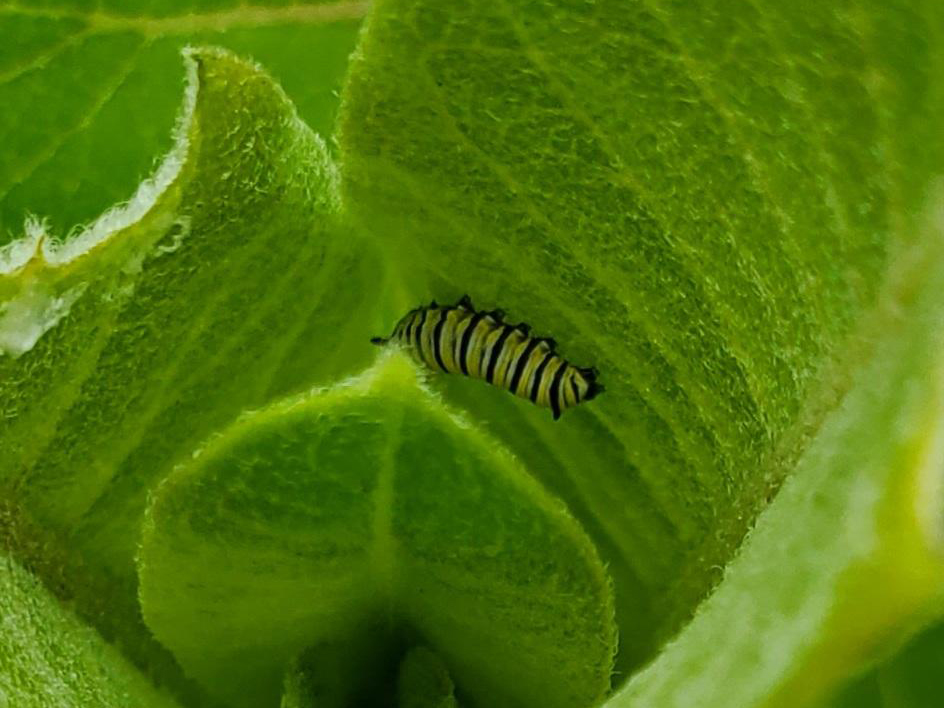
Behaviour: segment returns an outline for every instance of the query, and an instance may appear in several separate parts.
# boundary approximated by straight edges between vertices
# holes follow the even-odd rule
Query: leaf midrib
[[[371,528],[372,545],[370,551],[370,562],[371,572],[379,596],[381,615],[389,629],[393,629],[398,615],[396,611],[397,601],[395,583],[397,561],[396,554],[396,542],[393,536],[393,511],[395,491],[396,463],[397,452],[401,444],[405,410],[401,407],[390,422],[386,439],[386,446],[377,475],[377,484],[372,495],[374,510]]]

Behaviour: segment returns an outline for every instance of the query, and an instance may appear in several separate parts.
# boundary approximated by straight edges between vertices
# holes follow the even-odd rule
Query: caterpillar
[[[420,361],[431,368],[485,380],[537,405],[551,408],[554,420],[558,419],[563,411],[584,401],[591,400],[605,389],[596,379],[599,372],[594,368],[578,368],[556,353],[556,343],[552,338],[530,337],[530,327],[523,323],[513,325],[503,322],[504,313],[500,310],[477,311],[468,295],[464,295],[454,306],[440,306],[434,300],[429,306],[414,308],[400,319],[389,337],[373,337],[370,342],[379,345],[394,342],[406,347]]]

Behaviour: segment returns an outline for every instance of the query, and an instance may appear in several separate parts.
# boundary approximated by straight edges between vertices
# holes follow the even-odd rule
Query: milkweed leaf
[[[463,692],[481,706],[587,706],[606,695],[616,642],[610,582],[592,544],[559,501],[547,495],[521,466],[493,440],[452,415],[418,385],[416,369],[404,354],[393,352],[356,380],[282,402],[245,417],[214,439],[162,483],[148,512],[138,561],[144,620],[193,677],[234,705],[256,706],[278,696],[283,667],[306,646],[346,648],[345,638],[365,636],[376,653],[402,636],[419,635],[440,655]],[[380,686],[379,678],[358,675],[357,686]]]
[[[342,89],[340,71],[366,2],[150,0],[135,6],[113,0],[0,3],[0,509],[12,508],[43,563],[23,563],[163,683],[171,660],[139,618],[134,555],[147,494],[197,445],[253,408],[318,384],[333,390],[375,354],[367,341],[407,309],[467,295],[555,340],[568,360],[596,367],[607,392],[555,424],[525,402],[454,376],[430,376],[436,406],[462,412],[461,435],[482,436],[561,501],[590,538],[614,585],[620,634],[613,705],[742,701],[745,708],[877,699],[919,701],[901,685],[933,673],[934,642],[908,644],[906,680],[888,656],[917,631],[939,621],[934,533],[940,494],[910,452],[933,449],[938,241],[944,134],[944,4],[932,0],[731,3],[375,0]],[[465,686],[482,686],[474,702],[491,705],[491,683],[473,680],[465,656],[517,666],[467,642],[459,627],[449,637],[406,636],[401,644],[356,631],[283,643],[246,693],[301,700],[314,689],[323,704],[393,699],[397,668],[409,647],[431,645],[465,704]],[[258,65],[218,50],[190,50],[188,89],[176,130],[182,44],[222,44],[261,61],[285,92]],[[190,668],[185,628],[173,628],[174,601],[164,597],[162,635]],[[130,196],[156,155],[168,153],[128,203],[87,227],[99,213]],[[332,140],[318,141],[303,121],[328,137],[338,89],[344,98]],[[511,675],[495,681],[495,695],[530,689]],[[75,574],[49,571],[62,558]]]
[[[110,708],[120,705],[134,705],[143,708],[179,708],[177,703],[154,687],[146,676],[138,671],[122,654],[64,608],[31,573],[2,550],[0,554],[0,704],[18,708],[45,708],[52,705],[87,706],[91,708]]]
[[[651,665],[631,679],[625,689],[605,704],[607,708],[670,708],[674,706],[805,706],[824,701],[849,678],[876,661],[907,633],[944,614],[944,306],[939,295],[944,284],[944,201],[935,201],[926,248],[898,273],[882,315],[873,324],[880,333],[869,362],[857,372],[848,395],[823,425],[781,491],[757,523],[712,596],[700,608],[694,619]]]
[[[343,374],[368,361],[369,322],[355,316],[376,292],[362,286],[376,276],[377,261],[337,218],[336,169],[324,143],[301,121],[283,91],[257,65],[221,50],[189,50],[185,57],[189,80],[175,147],[132,203],[104,217],[79,237],[56,243],[36,224],[27,250],[12,252],[0,280],[0,341],[21,342],[20,350],[0,355],[0,489],[42,528],[67,538],[71,553],[61,555],[113,578],[115,593],[103,618],[106,634],[131,630],[127,618],[137,617],[133,556],[148,489],[210,432],[231,421],[244,408]],[[55,322],[43,322],[46,311],[69,298]]]
[[[426,647],[419,646],[409,651],[400,664],[397,688],[398,708],[459,708],[454,695],[454,686],[447,669],[437,655]]]
[[[855,330],[873,307],[896,254],[917,242],[927,199],[944,163],[944,141],[937,125],[944,109],[940,80],[944,21],[939,3],[862,2],[845,5],[764,2],[738,6],[654,0],[608,3],[565,0],[480,3],[433,0],[377,0],[345,85],[339,126],[344,204],[367,224],[391,263],[400,263],[414,303],[469,294],[479,308],[503,307],[512,321],[527,320],[537,336],[553,336],[563,357],[599,368],[608,393],[574,411],[562,426],[507,396],[486,396],[467,382],[442,376],[443,393],[496,433],[581,519],[610,565],[618,590],[622,672],[638,667],[680,628],[715,584],[759,512],[792,472],[808,441],[849,385],[836,371],[857,368]]]
[[[922,708],[934,706],[940,696],[940,677],[944,667],[944,623],[938,622],[911,639],[890,657],[886,658],[863,675],[852,680],[835,695],[822,702],[818,708]]]
[[[301,118],[319,135],[330,136],[348,54],[352,51],[366,4],[356,1],[242,4],[202,0],[126,3],[65,0],[59,2],[1,3],[0,12],[0,105],[10,107],[0,119],[0,136],[5,158],[0,166],[0,246],[19,236],[26,214],[42,215],[51,233],[63,237],[96,220],[101,213],[131,198],[139,181],[153,169],[155,159],[172,149],[174,120],[180,105],[180,49],[186,46],[221,46],[262,63],[290,94]]]

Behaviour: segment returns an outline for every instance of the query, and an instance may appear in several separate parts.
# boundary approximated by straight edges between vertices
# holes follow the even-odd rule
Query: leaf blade
[[[7,703],[25,708],[54,705],[112,706],[132,702],[145,708],[176,708],[177,703],[155,687],[113,647],[62,607],[36,579],[4,550],[0,559],[0,610],[3,620],[0,630],[0,697]]]
[[[941,63],[939,8],[868,3],[847,12],[831,8],[746,8],[742,17],[719,2],[696,9],[657,0],[626,5],[511,2],[483,6],[385,1],[374,6],[342,102],[340,133],[345,207],[369,224],[422,302],[431,295],[445,301],[467,291],[481,307],[500,306],[559,341],[564,355],[599,368],[608,393],[574,413],[564,434],[528,410],[449,381],[443,388],[495,431],[582,518],[618,577],[624,669],[639,665],[686,620],[712,586],[754,518],[791,470],[807,439],[842,395],[830,373],[845,357],[856,323],[870,311],[894,255],[914,241],[921,201],[937,170],[923,157],[913,162],[915,140],[939,158],[944,143],[913,115],[932,116],[944,105],[931,68]],[[593,458],[588,475],[579,462]]]
[[[939,201],[924,244],[903,264],[877,324],[878,335],[869,362],[857,371],[851,391],[815,437],[792,476],[758,522],[720,584],[692,621],[652,664],[632,678],[625,688],[608,702],[607,706],[687,706],[696,694],[701,705],[781,706],[816,705],[911,631],[944,613],[944,505],[944,362],[941,357],[944,314],[937,296],[944,278],[940,237],[942,222]]]
[[[374,652],[395,651],[399,637],[421,636],[437,649],[466,694],[479,705],[584,705],[606,694],[615,642],[609,581],[592,545],[563,507],[539,488],[510,456],[487,437],[451,415],[417,384],[417,370],[400,354],[392,354],[358,380],[276,404],[244,419],[207,445],[192,464],[179,469],[162,484],[149,511],[139,561],[142,604],[147,624],[207,689],[240,705],[251,705],[278,691],[286,663],[306,646],[325,648],[315,655],[330,662],[331,647],[343,652],[351,637],[368,636]],[[192,633],[193,620],[206,618],[200,635]],[[238,657],[242,675],[234,680],[230,667]],[[381,685],[356,675],[359,687]],[[552,677],[545,672],[550,662],[558,667]]]
[[[170,134],[179,101],[179,51],[187,45],[226,46],[236,53],[257,57],[291,89],[301,114],[319,134],[330,135],[340,83],[365,7],[359,2],[299,3],[289,7],[212,8],[177,2],[157,14],[141,7],[120,9],[71,7],[43,8],[16,6],[0,8],[0,28],[7,37],[8,69],[0,62],[0,100],[20,108],[0,123],[0,137],[15,156],[0,171],[0,246],[17,237],[27,214],[43,215],[55,235],[66,238],[114,204],[127,200],[135,184],[152,169],[154,158],[171,148]],[[299,61],[311,47],[318,47],[317,62]]]
[[[77,284],[87,285],[66,316],[17,359],[0,355],[1,425],[0,486],[28,518],[71,550],[63,558],[89,568],[113,586],[112,603],[125,611],[99,614],[95,597],[88,612],[107,636],[123,635],[133,647],[149,635],[136,619],[133,555],[147,491],[182,454],[246,406],[349,370],[367,357],[368,321],[357,314],[370,300],[377,260],[335,219],[334,167],[323,142],[302,124],[285,95],[258,67],[219,50],[193,53],[192,115],[186,114],[163,182],[145,189],[147,201],[100,221],[98,245],[80,238],[55,248],[40,234],[0,282],[1,308],[36,290],[53,300]],[[333,335],[349,317],[353,323],[339,338]],[[251,110],[234,110],[243,101]]]

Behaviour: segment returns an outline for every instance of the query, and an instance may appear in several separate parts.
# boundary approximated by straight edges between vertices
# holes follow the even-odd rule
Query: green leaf
[[[321,642],[308,647],[293,659],[284,675],[280,708],[341,708],[354,705],[371,705],[390,692],[384,689],[384,681],[374,682],[374,678],[383,676],[390,671],[384,664],[389,661],[387,636],[378,643],[376,634],[354,633],[347,636]]]
[[[850,7],[767,2],[733,8],[723,3],[530,1],[489,3],[377,0],[345,87],[339,131],[345,207],[367,223],[401,273],[413,301],[470,294],[480,308],[499,307],[559,342],[561,352],[579,365],[597,365],[607,392],[556,425],[531,406],[464,381],[443,381],[446,394],[503,439],[550,489],[560,495],[592,535],[617,582],[623,671],[648,660],[718,581],[720,571],[848,383],[834,368],[861,363],[849,354],[848,334],[874,303],[893,255],[913,241],[929,182],[944,166],[944,141],[938,124],[944,105],[940,84],[944,20],[940,3],[866,2]]]
[[[5,550],[0,552],[0,704],[18,708],[45,708],[49,706],[87,706],[91,708],[110,708],[123,705],[133,705],[142,708],[175,708],[178,704],[157,689],[112,646],[61,606],[36,578],[9,556]]]
[[[438,656],[426,647],[416,647],[407,653],[400,665],[397,690],[398,708],[459,708],[454,695],[454,686],[447,669]]]
[[[382,680],[364,675],[364,653],[350,651],[350,637],[366,637],[367,655],[394,651],[398,636],[420,635],[442,657],[462,690],[481,706],[587,706],[607,693],[616,641],[610,583],[590,541],[560,503],[543,492],[527,471],[489,437],[454,416],[418,384],[418,371],[402,353],[391,353],[359,379],[287,400],[245,417],[210,442],[160,485],[146,519],[139,559],[141,599],[146,622],[187,671],[232,705],[261,705],[277,696],[284,666],[305,646],[319,646],[324,662],[332,644],[359,669],[350,688],[370,686],[376,700]],[[331,699],[326,705],[352,705]]]
[[[230,2],[177,1],[97,4],[75,0],[50,3],[0,3],[0,105],[16,107],[0,115],[0,140],[6,157],[0,165],[0,246],[21,233],[24,216],[31,212],[47,219],[52,233],[62,236],[131,196],[138,182],[152,170],[155,158],[171,149],[174,118],[180,102],[180,49],[187,44],[220,45],[262,62],[289,92],[302,118],[319,134],[329,136],[348,55],[352,50],[365,5],[359,2],[270,2],[238,6]]]
[[[86,567],[102,596],[83,610],[107,636],[148,636],[136,622],[131,559],[147,491],[180,462],[212,431],[225,429],[239,412],[316,383],[327,384],[367,364],[366,335],[382,333],[409,305],[470,293],[481,308],[499,306],[555,339],[575,364],[599,366],[608,393],[553,425],[546,412],[460,377],[433,377],[449,406],[463,409],[470,435],[492,435],[581,522],[614,580],[621,637],[619,677],[654,659],[614,701],[743,700],[752,705],[818,701],[938,616],[939,559],[933,541],[941,495],[928,465],[907,457],[937,441],[938,311],[926,299],[942,285],[932,262],[907,271],[922,296],[888,284],[890,271],[941,234],[923,221],[944,164],[944,5],[932,0],[837,3],[590,3],[574,0],[479,3],[377,0],[345,88],[336,172],[329,151],[299,123],[290,103],[256,67],[215,52],[199,52],[200,90],[190,89],[175,140],[169,136],[179,74],[165,70],[182,40],[233,42],[276,69],[308,120],[326,125],[331,100],[296,47],[329,35],[324,13],[360,13],[360,5],[178,5],[149,0],[150,16],[105,0],[92,12],[60,1],[1,6],[0,88],[0,140],[12,155],[0,168],[0,220],[16,232],[25,209],[47,215],[56,234],[126,197],[155,154],[172,152],[125,209],[54,248],[39,221],[29,221],[29,237],[0,253],[0,355],[0,495],[51,535],[52,555]],[[451,637],[407,637],[402,647],[354,633],[286,646],[265,676],[268,696],[287,675],[286,701],[315,686],[323,703],[359,702],[354,680],[374,700],[394,695],[393,668],[405,647],[430,642],[462,689],[471,674],[447,650]],[[874,314],[876,303],[898,307],[904,320]],[[703,600],[701,613],[661,653]],[[512,676],[495,691],[522,688]]]
[[[851,682],[837,695],[824,702],[822,708],[930,708],[940,702],[940,678],[944,669],[944,623],[938,623],[911,640],[893,656],[887,659],[863,676]]]
[[[320,380],[330,380],[368,361],[370,323],[357,315],[376,292],[378,261],[336,220],[336,172],[324,143],[301,122],[284,93],[254,65],[217,49],[187,53],[190,81],[173,151],[131,204],[104,217],[86,233],[60,246],[36,226],[34,237],[9,252],[0,279],[0,341],[8,355],[0,355],[0,489],[40,526],[68,538],[69,558],[115,579],[112,605],[126,609],[100,618],[108,635],[131,631],[125,618],[136,615],[133,556],[148,489],[210,433],[232,421],[241,410]]]
[[[873,324],[880,337],[870,361],[856,373],[852,387],[839,408],[830,415],[776,498],[760,518],[714,593],[700,608],[695,618],[649,667],[632,678],[626,688],[606,704],[607,708],[691,706],[802,706],[816,703],[918,626],[944,614],[944,305],[940,298],[944,281],[944,199],[937,199],[927,245],[918,263],[903,265],[882,314]]]

